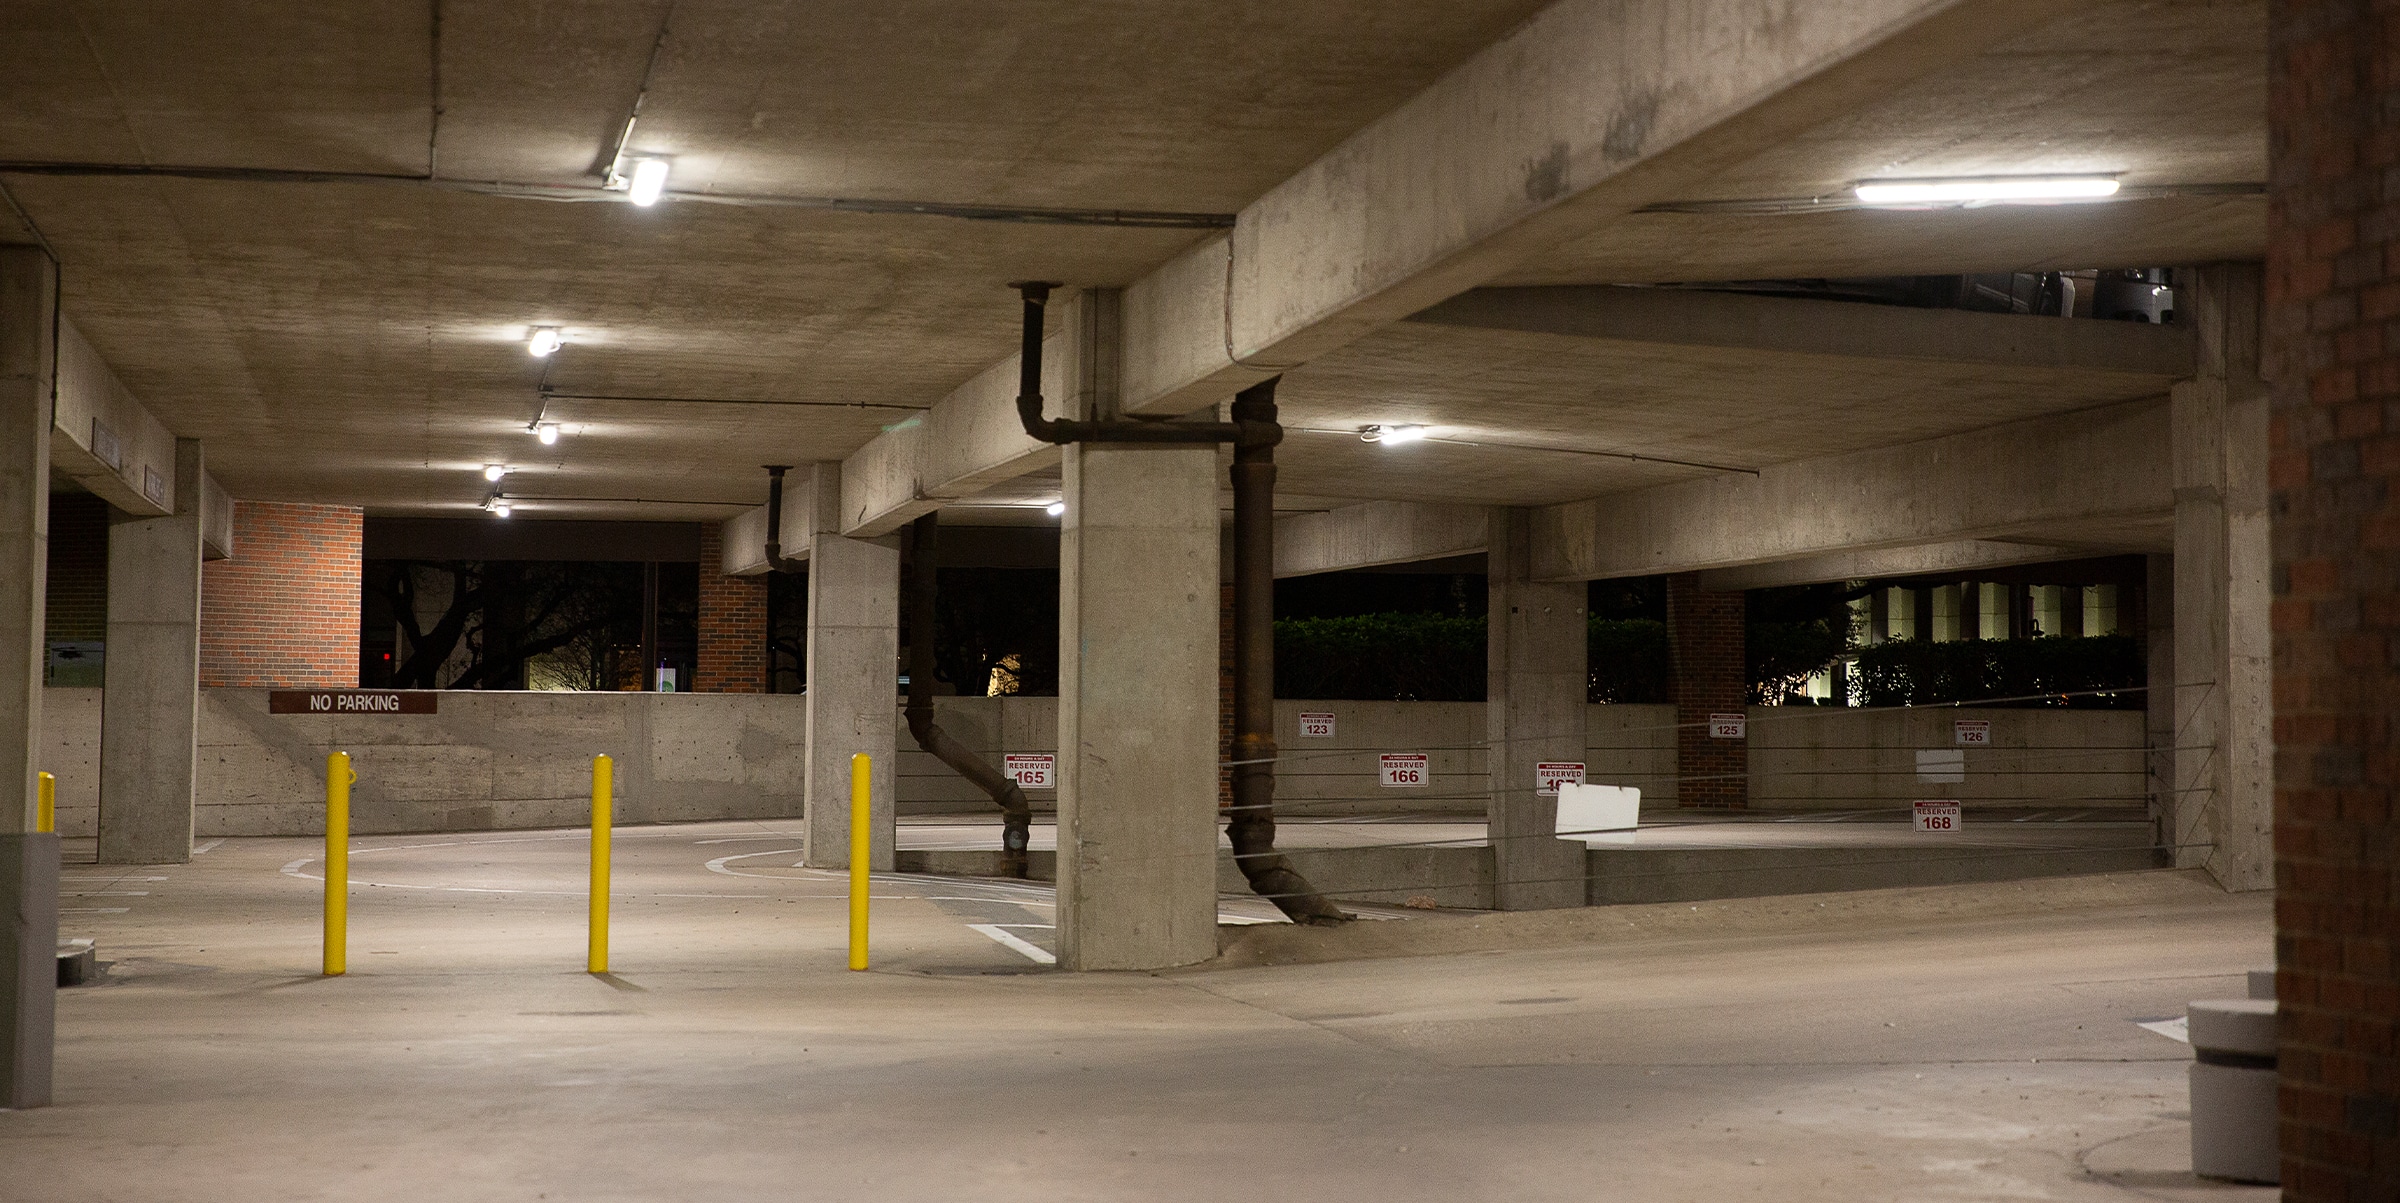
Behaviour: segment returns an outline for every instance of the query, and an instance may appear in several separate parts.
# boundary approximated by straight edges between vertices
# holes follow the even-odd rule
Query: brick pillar
[[[1697,574],[1687,573],[1668,576],[1668,625],[1674,673],[1678,728],[1678,801],[1681,806],[1745,808],[1748,798],[1746,741],[1711,738],[1707,725],[1711,713],[1746,713],[1746,597],[1740,592],[1706,592],[1699,588]]]
[[[241,501],[234,504],[233,557],[206,564],[202,570],[199,684],[204,687],[345,688],[357,686],[360,653],[363,511],[360,507]]]
[[[2400,112],[2400,11],[2350,0],[2283,0],[2270,6],[2269,195],[2264,369],[2268,380],[2273,581],[2274,817],[2283,1199],[2310,1203],[2400,1198],[2400,829],[2394,825],[2400,758],[2393,717],[2400,686],[2400,342]]]
[[[721,531],[712,524],[701,536],[697,628],[699,636],[692,692],[762,693],[767,691],[768,653],[768,576],[733,576],[722,573]]]

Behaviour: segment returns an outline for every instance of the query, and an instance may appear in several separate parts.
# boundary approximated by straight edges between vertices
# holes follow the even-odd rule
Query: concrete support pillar
[[[40,740],[45,611],[50,428],[52,421],[56,271],[39,250],[21,246],[0,246],[0,1108],[44,1106],[50,1101],[56,970],[58,843],[55,834],[36,833],[35,759]]]
[[[1487,807],[1487,829],[1494,852],[1496,901],[1501,910],[1577,907],[1587,902],[1585,847],[1555,838],[1555,796],[1537,793],[1536,765],[1543,762],[1580,762],[1586,759],[1587,648],[1586,585],[1580,581],[1562,583],[1533,581],[1532,512],[1519,508],[1496,508],[1491,512],[1488,563],[1487,747],[1491,794]]]
[[[1069,969],[1148,969],[1195,962],[1215,955],[1218,746],[1219,511],[1217,449],[1098,444],[1065,448],[1060,581],[1060,785],[1058,799],[1058,915],[1060,964]]]
[[[2146,765],[2149,817],[2160,845],[2170,844],[2175,811],[2176,761],[2174,602],[2175,565],[2172,554],[2145,555],[2146,576],[2142,620],[2147,690],[2145,695]]]
[[[1668,626],[1673,666],[1678,729],[1678,801],[1681,806],[1746,807],[1748,798],[1746,740],[1712,738],[1708,725],[1711,713],[1746,713],[1748,688],[1746,668],[1746,599],[1744,594],[1708,592],[1700,588],[1697,574],[1687,573],[1667,577]]]
[[[178,440],[174,512],[166,517],[114,521],[109,529],[108,630],[103,692],[98,859],[109,864],[183,863],[191,858],[195,797],[202,558],[200,501],[203,461],[198,441]]]
[[[872,835],[870,869],[887,872],[893,868],[896,729],[899,721],[898,660],[899,547],[896,536],[862,541],[823,529],[809,532],[806,688],[805,864],[823,868],[847,868],[850,863],[850,757],[862,751],[873,758],[871,793]],[[814,525],[830,528],[839,508],[839,465],[815,464],[807,487],[814,489]]]
[[[2175,485],[2174,654],[2175,783],[2169,835],[2180,867],[2203,867],[2228,890],[2272,887],[2272,727],[2267,399],[2258,371],[2261,276],[2256,265],[2213,265],[2177,273],[2177,312],[2195,328],[2199,342],[2198,375],[2174,387],[2172,398]]]

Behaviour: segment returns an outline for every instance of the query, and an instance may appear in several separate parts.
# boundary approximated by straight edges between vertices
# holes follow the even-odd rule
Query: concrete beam
[[[1725,476],[1685,482],[1537,510],[1536,578],[1592,579],[1728,568],[1833,554],[1967,540],[2039,539],[2045,529],[2103,522],[2151,520],[2174,509],[2168,403],[2163,397],[2029,420],[1932,440],[1771,466],[1754,476]]]
[[[1093,319],[1065,322],[1045,348],[1046,380],[1096,347],[1122,347],[1121,360],[1101,366],[1124,414],[1179,417],[1493,278],[1531,256],[1653,202],[1678,197],[1715,172],[2075,9],[2073,0],[1874,0],[1794,6],[1781,0],[1560,0],[1242,210],[1230,234],[1206,239],[1124,290],[1120,340],[1061,337]],[[887,533],[942,502],[1055,463],[1057,451],[1024,438],[1012,411],[1018,367],[1012,355],[952,393],[921,418],[880,436],[846,461],[842,530],[857,537]]]
[[[1387,501],[1377,501],[1318,513],[1291,515],[1277,520],[1275,573],[1278,578],[1436,559],[1484,551],[1488,540],[1491,510],[1485,507]]]
[[[2157,377],[2163,383],[2194,374],[2195,341],[2188,327],[2107,321],[2071,320],[1674,289],[1599,286],[1476,289],[1411,316],[1410,321],[1436,325],[1632,342],[1860,358],[1928,361]]]
[[[1675,198],[1719,170],[2073,9],[2061,0],[1880,0],[1800,7],[1768,0],[1560,0],[1245,208],[1230,234],[1204,242],[1127,289],[1124,397],[1129,413],[1180,414],[1213,402],[1283,365],[1301,363],[1494,277],[1527,257],[1649,203]]]
[[[1970,572],[1980,569],[2081,558],[2090,554],[2088,550],[2037,543],[1963,540],[1907,547],[1841,553],[1700,572],[1699,588],[1711,592],[1735,592],[1753,589],[1817,583]]]
[[[52,467],[123,512],[144,519],[172,514],[176,492],[177,439],[119,380],[70,320],[60,319],[58,331],[58,393],[52,432]]]
[[[831,507],[838,503],[838,493],[831,496],[820,506],[819,493],[827,491],[820,482],[839,480],[840,465],[828,463],[800,467],[787,476],[780,522],[782,554],[787,559],[807,559],[813,546],[809,535],[831,528]],[[765,548],[767,507],[763,504],[725,521],[721,529],[721,563],[718,570],[726,575],[745,576],[765,574],[768,570]],[[824,525],[820,525],[819,508],[825,508]]]

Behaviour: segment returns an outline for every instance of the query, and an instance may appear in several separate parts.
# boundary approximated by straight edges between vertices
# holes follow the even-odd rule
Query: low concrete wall
[[[1822,809],[1888,807],[1919,799],[1949,798],[1985,806],[2143,807],[2147,800],[2145,713],[2138,711],[1918,708],[1899,710],[1855,710],[1796,707],[1752,707],[1748,724],[1750,804],[1755,809]],[[1918,778],[1919,750],[1959,750],[1964,754],[1965,781],[1933,784]],[[1963,720],[1990,723],[1990,746],[1958,748],[1953,724]]]
[[[617,757],[621,822],[796,816],[801,812],[801,719],[805,701],[797,695],[445,692],[438,716],[268,716],[265,690],[203,690],[197,830],[204,835],[312,833],[320,829],[323,755],[338,744],[355,755],[361,775],[355,822],[360,832],[539,827],[584,821],[589,757],[602,751]],[[2146,789],[2141,712],[1922,709],[1898,711],[1752,707],[1749,731],[1752,806],[1768,810],[1885,807],[1924,797],[1951,797],[1982,805],[2141,806]],[[1278,702],[1278,810],[1293,815],[1480,812],[1488,785],[1482,703]],[[1639,787],[1653,807],[1675,801],[1674,715],[1669,706],[1593,706],[1585,711],[1588,779]],[[53,688],[44,691],[43,766],[58,776],[60,832],[73,837],[96,834],[101,689]],[[1006,752],[1055,752],[1056,698],[940,698],[936,712],[948,732],[995,761]],[[900,735],[898,798],[902,813],[967,812],[989,805],[978,792],[911,743],[894,707]],[[1940,786],[1917,779],[1916,751],[1954,748],[1952,723],[1962,718],[1991,722],[1992,745],[1965,749],[1966,782]],[[1421,751],[1430,757],[1432,782],[1423,789],[1384,788],[1377,782],[1377,754]],[[1301,712],[1333,713],[1332,738],[1301,737]],[[1037,811],[1054,809],[1055,790],[1028,791]]]

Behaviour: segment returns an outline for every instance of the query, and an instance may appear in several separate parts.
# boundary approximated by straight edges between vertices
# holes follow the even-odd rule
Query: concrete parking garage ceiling
[[[262,182],[0,174],[65,265],[65,310],[164,422],[207,443],[212,470],[239,497],[359,503],[378,513],[462,513],[482,498],[481,464],[510,463],[525,515],[716,518],[758,501],[758,463],[838,459],[1009,353],[1016,335],[1008,279],[1126,285],[1206,235],[1204,218],[1172,227],[1033,224],[677,201],[651,209],[478,194],[404,182]],[[145,4],[11,3],[0,47],[0,160],[354,172],[590,189],[638,93],[645,98],[630,150],[674,155],[676,192],[1228,215],[1508,31],[1541,5],[1514,2],[1273,5],[673,4],[439,5],[396,9],[278,2],[200,10]],[[2106,3],[2060,21],[1713,174],[1680,205],[1619,220],[1522,264],[1501,283],[1596,283],[2178,263],[2259,253],[2264,202],[2206,187],[2264,180],[2264,4]],[[1506,441],[1560,441],[1736,464],[1935,424],[2116,399],[2126,382],[1658,352],[1402,324],[1296,372],[1286,388],[1291,422],[1331,429],[1422,414]],[[1405,465],[1349,437],[1296,433],[1285,449],[1287,498],[1388,497],[1520,503],[1590,496],[1687,471],[1542,453],[1426,446]],[[2166,195],[2122,204],[1913,213],[1759,214],[1722,208],[1835,194],[1865,175],[2104,169]],[[546,365],[523,352],[535,325],[562,327],[570,343]],[[536,415],[562,423],[568,438],[544,449],[525,433]],[[991,500],[1028,505],[1047,486],[1036,479]]]

